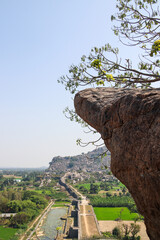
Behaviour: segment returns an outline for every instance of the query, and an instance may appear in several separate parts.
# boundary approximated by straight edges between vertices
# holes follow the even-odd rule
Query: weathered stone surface
[[[107,147],[111,153],[111,168],[113,173],[120,181],[126,185],[132,195],[141,214],[144,216],[148,234],[151,240],[160,240],[160,89],[148,90],[101,88],[97,88],[95,89],[86,89],[76,94],[75,99],[75,106],[77,114],[100,133]]]

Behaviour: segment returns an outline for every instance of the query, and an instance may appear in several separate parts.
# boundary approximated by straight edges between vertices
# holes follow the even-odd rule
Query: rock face
[[[126,185],[135,200],[138,210],[144,217],[148,235],[151,240],[160,240],[160,89],[148,90],[101,88],[97,88],[95,89],[86,89],[76,94],[75,99],[75,106],[77,114],[85,121],[100,133],[107,147],[111,153],[111,168],[113,173],[120,181]]]
[[[61,156],[56,157],[55,156],[49,164],[50,165],[48,171],[53,173],[56,174],[58,173],[59,174],[63,172],[72,171],[77,171],[81,169],[86,170],[88,171],[86,172],[91,172],[102,171],[101,166],[101,161],[99,155],[105,152],[106,151],[106,147],[102,147],[104,148],[99,148],[85,154],[84,153],[80,155],[73,156],[59,157]],[[106,157],[103,160],[103,164],[109,166],[110,160],[110,153],[108,153]]]

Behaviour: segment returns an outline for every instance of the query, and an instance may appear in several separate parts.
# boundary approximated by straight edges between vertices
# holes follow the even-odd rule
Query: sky
[[[66,119],[62,112],[66,106],[74,107],[72,97],[57,80],[63,75],[67,74],[71,64],[78,64],[82,55],[89,53],[91,48],[95,46],[101,46],[107,43],[111,44],[115,47],[120,47],[121,56],[126,58],[136,53],[131,49],[129,53],[119,42],[111,29],[112,25],[109,17],[116,12],[116,0],[109,1],[105,0],[44,0],[0,0],[0,31],[1,35],[0,40],[0,167],[36,167],[47,166],[54,156],[71,156],[92,150],[93,146],[84,149],[76,145],[76,139],[81,138],[87,140],[91,138],[85,134],[79,125]]]

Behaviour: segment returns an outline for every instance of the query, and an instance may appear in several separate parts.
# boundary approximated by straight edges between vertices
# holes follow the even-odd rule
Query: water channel
[[[41,228],[41,229],[44,233],[44,236],[40,236],[39,239],[44,240],[54,240],[55,237],[57,233],[56,229],[57,227],[61,227],[63,226],[63,222],[60,218],[64,216],[67,212],[67,208],[52,208],[49,212],[46,219],[45,220]]]

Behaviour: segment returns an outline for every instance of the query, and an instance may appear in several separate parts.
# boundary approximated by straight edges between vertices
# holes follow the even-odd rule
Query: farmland
[[[0,226],[0,240],[8,240],[13,239],[13,237],[18,230],[13,228],[7,228],[9,227],[6,228],[2,226]]]
[[[122,207],[124,208],[120,207],[94,207],[94,211],[98,220],[114,220],[118,219],[125,220],[134,220],[137,216],[138,218],[138,214],[136,213],[130,213],[130,212],[127,207]]]

